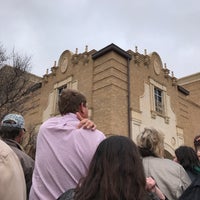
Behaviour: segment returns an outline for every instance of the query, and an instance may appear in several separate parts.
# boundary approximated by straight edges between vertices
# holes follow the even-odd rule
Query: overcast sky
[[[68,50],[74,52],[77,47],[80,53],[85,50],[85,45],[88,45],[88,50],[94,49],[99,50],[112,43],[117,45],[126,51],[130,49],[135,50],[135,46],[138,46],[138,52],[143,53],[146,48],[148,53],[156,52],[160,55],[161,59],[174,74],[178,78],[195,73],[200,72],[200,0],[0,0],[0,42],[9,53],[13,48],[18,52],[32,57],[32,72],[41,76],[45,74],[47,68],[52,68],[54,61],[58,61],[63,51]]]

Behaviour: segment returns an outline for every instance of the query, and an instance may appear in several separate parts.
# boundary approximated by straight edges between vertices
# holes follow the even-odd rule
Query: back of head
[[[164,151],[164,138],[163,134],[159,132],[155,129],[151,128],[145,128],[144,131],[137,136],[137,144],[140,149],[140,151],[143,157],[151,155],[154,156],[159,157],[163,157]],[[144,151],[144,155],[143,153]]]
[[[24,128],[25,124],[24,119],[21,115],[17,114],[10,114],[6,115],[3,119],[1,123],[1,129],[0,134],[1,132],[1,137],[4,139],[15,139],[19,134],[22,129],[26,129]]]
[[[79,109],[80,104],[83,103],[84,106],[86,106],[86,99],[84,95],[79,92],[75,90],[69,89],[63,89],[59,97],[58,104],[59,110],[61,115],[64,115],[68,113],[76,113]]]
[[[185,169],[194,170],[192,169],[196,166],[200,166],[198,157],[196,153],[193,148],[192,148],[188,146],[181,146],[179,147],[175,150],[175,154],[177,158],[177,160],[183,167]]]
[[[117,199],[121,199],[132,200],[136,199],[140,200],[144,199],[145,193],[145,176],[144,172],[141,158],[136,145],[132,140],[126,137],[122,136],[111,136],[106,139],[100,143],[98,147],[90,164],[88,174],[85,179],[81,182],[76,192],[75,199],[82,200],[88,200],[97,198],[110,200]]]

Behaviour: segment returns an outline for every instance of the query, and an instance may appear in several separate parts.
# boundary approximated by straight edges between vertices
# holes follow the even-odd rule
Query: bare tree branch
[[[2,45],[0,45],[0,69],[4,64],[4,62],[8,59],[6,55],[6,52]]]
[[[35,83],[31,82],[30,77],[29,71],[31,70],[30,63],[31,57],[26,56],[22,56],[18,53],[13,50],[10,56],[7,56],[6,52],[2,45],[0,47],[0,102],[0,120],[6,114],[10,112],[18,112],[22,113],[25,108],[24,107],[23,100],[27,99],[27,95],[30,90],[30,89]]]

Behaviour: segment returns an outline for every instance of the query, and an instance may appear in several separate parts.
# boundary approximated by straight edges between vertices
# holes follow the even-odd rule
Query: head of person
[[[200,161],[200,135],[197,135],[194,139],[194,145],[196,153]]]
[[[137,144],[139,149],[142,156],[143,157],[149,156],[153,156],[162,158],[164,155],[164,135],[160,132],[153,128],[145,128],[143,132],[140,133],[137,137]]]
[[[87,176],[81,180],[76,190],[75,195],[75,200],[105,199],[110,200],[117,199],[136,200],[142,200],[146,194],[145,187],[146,181],[143,167],[141,158],[137,147],[134,142],[130,139],[124,136],[110,136],[101,142],[98,147],[96,151],[90,164]]]
[[[195,151],[192,147],[186,146],[182,146],[178,147],[175,151],[175,156],[174,161],[175,161],[182,165],[185,170],[193,170],[195,166],[200,166],[199,160],[197,155]]]
[[[1,131],[0,131],[2,139],[10,139],[15,140],[20,143],[25,132],[25,124],[24,119],[21,115],[17,114],[9,114],[5,116],[1,122],[1,128],[0,126]]]
[[[59,97],[58,104],[59,110],[61,115],[65,115],[69,113],[74,113],[79,112],[83,118],[88,118],[88,113],[86,97],[78,91],[77,90],[69,89],[63,89]]]

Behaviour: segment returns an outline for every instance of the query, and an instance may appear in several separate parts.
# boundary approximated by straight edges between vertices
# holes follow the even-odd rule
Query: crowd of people
[[[173,161],[164,157],[164,134],[153,128],[146,128],[137,137],[136,142],[126,136],[114,135],[106,138],[104,133],[98,130],[94,122],[88,119],[88,115],[87,98],[77,90],[65,89],[61,93],[58,102],[60,115],[49,119],[43,123],[40,127],[37,139],[35,160],[26,154],[21,145],[22,138],[26,132],[24,118],[19,114],[9,114],[5,116],[1,122],[0,129],[0,196],[2,200],[70,200],[182,200],[191,199],[196,200],[190,195],[198,195],[193,188],[200,188],[200,136],[194,137],[194,148],[187,146],[181,146],[174,150],[175,156]]]

